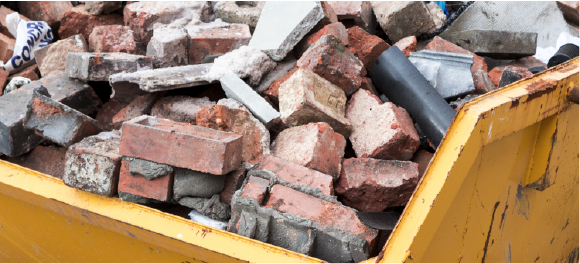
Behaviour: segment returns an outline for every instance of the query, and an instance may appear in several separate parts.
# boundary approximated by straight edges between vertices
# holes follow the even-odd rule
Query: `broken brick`
[[[295,55],[299,57],[300,56],[320,39],[324,35],[332,35],[341,41],[342,44],[346,46],[349,45],[349,36],[345,27],[342,23],[338,22],[336,23],[328,24],[321,29],[312,34],[305,37],[295,46],[294,51]]]
[[[342,202],[346,205],[364,212],[381,212],[389,207],[405,206],[409,200],[419,180],[419,174],[417,164],[407,161],[386,160],[359,158],[352,158],[343,160],[341,173],[337,182],[335,190],[338,196],[342,197]]]
[[[38,70],[38,66],[37,64],[33,64],[33,65],[23,68],[16,72],[12,72],[8,81],[9,82],[15,77],[22,77],[32,80],[30,81],[35,81],[39,80],[39,75],[37,74]]]
[[[146,179],[144,176],[137,173],[131,173],[129,167],[130,161],[123,159],[121,163],[119,178],[118,191],[161,201],[168,201],[172,198],[173,184],[173,171],[166,175],[163,175],[151,180]]]
[[[359,26],[371,34],[375,34],[374,33],[377,21],[373,12],[371,4],[369,1],[326,1],[331,5],[337,16],[338,20],[349,27],[353,25]]]
[[[403,160],[410,160],[420,144],[420,140],[409,115],[405,109],[398,107],[390,102],[382,103],[380,99],[365,90],[360,90],[351,97],[347,104],[346,111],[346,118],[353,124],[353,131],[350,136],[350,140],[356,153],[358,158],[367,158]]]
[[[324,122],[331,126],[334,131],[346,137],[350,135],[352,127],[349,121],[344,117],[345,113],[345,107],[347,98],[343,91],[338,87],[309,70],[299,69],[279,87],[279,104],[281,112],[280,118],[288,127],[303,125],[313,122]]]
[[[333,181],[333,177],[311,169],[304,167],[271,155],[267,155],[260,163],[256,170],[267,170],[272,172],[278,176],[278,179],[290,184],[297,186],[303,185],[311,187],[318,188],[324,195],[334,195]]]
[[[393,2],[371,1],[372,8],[381,27],[393,43],[397,42],[401,39],[410,36],[418,36],[432,31],[435,26],[430,13],[425,3],[420,1],[399,1]]]
[[[363,63],[340,43],[340,40],[331,35],[324,35],[312,46],[304,53],[297,63],[298,68],[308,69],[329,81],[343,90],[347,96],[355,92],[360,87],[362,80],[361,76],[365,76],[366,72]]]
[[[111,197],[117,193],[117,189],[122,156],[119,153],[119,136],[103,136],[102,134],[85,138],[80,142],[69,147],[66,155],[65,172],[63,179],[65,185],[85,191],[100,195]],[[114,134],[112,131],[107,133]]]
[[[8,79],[9,72],[7,71],[0,70],[0,97],[3,94],[4,90],[4,89],[9,82]]]
[[[338,22],[338,19],[336,14],[334,10],[330,4],[329,5],[327,1],[319,1],[323,15],[322,19],[313,27],[311,31],[313,32],[317,32],[318,31],[327,25]]]
[[[261,161],[264,155],[269,153],[269,141],[270,143],[269,133],[265,126],[258,120],[252,116],[250,112],[244,109],[236,109],[222,105],[210,105],[202,107],[197,110],[196,125],[224,131],[237,133],[243,135],[242,162],[253,165]]]
[[[246,174],[247,170],[246,170],[244,164],[227,174],[224,182],[224,186],[223,190],[219,194],[221,203],[230,204],[233,196],[235,192],[241,188],[243,183],[246,178]]]
[[[214,6],[214,10],[216,17],[222,19],[222,21],[229,23],[237,23],[246,24],[249,26],[250,32],[254,31],[257,24],[264,5],[266,1],[246,1],[242,2],[234,1],[220,1]]]
[[[94,15],[109,14],[122,7],[122,1],[85,1],[85,8],[90,14]]]
[[[36,61],[41,75],[44,77],[55,71],[66,71],[66,66],[67,54],[73,52],[84,52],[88,51],[88,46],[83,36],[79,34],[55,42],[34,52]]]
[[[418,164],[418,174],[420,178],[423,177],[424,174],[426,170],[434,155],[433,153],[421,149],[416,152],[415,153],[411,161]]]
[[[197,64],[208,63],[210,58],[226,53],[248,44],[252,36],[251,36],[248,25],[242,24],[230,24],[229,27],[224,27],[208,29],[202,29],[195,31],[188,30],[190,44],[188,52],[189,56],[189,64]]]
[[[129,104],[122,109],[117,112],[112,118],[111,122],[114,129],[120,129],[123,123],[137,117],[144,115],[149,115],[153,106],[157,101],[160,95],[154,94],[147,94],[138,97]]]
[[[527,69],[518,67],[508,66],[502,71],[501,77],[498,84],[498,89],[505,86],[522,79],[532,76],[532,73]]]
[[[105,131],[110,131],[114,129],[112,121],[114,116],[124,108],[128,105],[123,103],[122,103],[114,99],[110,99],[107,103],[103,104],[103,105],[97,114],[95,119],[97,120],[99,128]]]
[[[270,183],[267,179],[265,179],[258,177],[253,176],[249,176],[248,182],[247,182],[242,191],[241,196],[242,197],[247,197],[252,198],[258,202],[258,204],[262,204],[263,201],[265,196],[266,196],[268,187]]]
[[[270,100],[276,104],[279,104],[279,91],[280,85],[293,75],[299,68],[298,67],[294,67],[284,75],[272,83],[267,90],[263,92]]]
[[[65,13],[61,22],[60,29],[58,29],[58,33],[61,39],[67,38],[79,34],[83,35],[84,39],[88,40],[91,33],[95,27],[107,25],[123,25],[123,16],[119,14],[100,15],[96,16],[87,12],[84,5],[79,5],[72,8]]]
[[[346,144],[346,141],[342,135],[335,133],[331,127],[325,123],[310,123],[310,124],[289,128],[281,132],[272,144],[272,151],[273,155],[288,161],[332,176],[337,177],[340,172],[341,166],[341,162]]]
[[[366,68],[367,72],[371,72],[376,60],[380,54],[386,50],[391,46],[379,37],[370,34],[358,26],[355,26],[348,29],[349,46],[348,49],[359,58]]]
[[[45,146],[39,145],[31,151],[17,157],[2,157],[3,160],[46,174],[62,179],[64,172],[64,164],[65,166],[67,148],[52,146]]]
[[[54,32],[58,31],[60,22],[61,26],[67,11],[69,11],[73,7],[70,1],[23,1],[18,3],[18,7],[19,13],[33,21],[43,21],[47,23],[51,28]],[[61,34],[61,38],[64,38]]]
[[[362,78],[361,89],[363,89],[368,91],[373,95],[374,95],[378,97],[380,96],[372,82],[371,78],[365,77]]]
[[[14,54],[15,39],[9,37],[5,35],[0,33],[0,60],[6,63],[10,61]]]
[[[157,101],[151,110],[151,116],[155,116],[162,118],[169,119],[177,122],[181,122],[193,124],[196,124],[196,116],[199,109],[205,106],[210,105],[214,105],[215,103],[211,101],[206,97],[201,98],[197,98],[186,96],[169,96],[161,98]]]
[[[89,43],[89,51],[98,53],[103,52],[122,52],[132,54],[137,54],[136,44],[133,38],[133,31],[129,27],[118,25],[108,25],[104,26],[95,26],[88,39]]]
[[[189,60],[188,53],[188,42],[189,40],[187,32],[184,28],[179,28],[159,27],[154,29],[152,38],[147,46],[147,56],[153,59],[154,68],[163,68],[187,65]]]
[[[402,39],[395,43],[394,46],[397,46],[406,57],[408,58],[410,54],[410,52],[416,52],[417,50],[417,38],[414,36],[410,36]]]
[[[492,91],[496,89],[496,86],[495,86],[486,72],[482,70],[478,70],[473,76],[473,80],[476,94],[484,94],[488,92]]]
[[[430,43],[425,46],[424,50],[434,50],[439,51],[459,53],[472,55],[475,58],[471,67],[471,73],[474,74],[479,70],[483,70],[487,72],[487,65],[483,57],[481,57],[458,46],[437,36],[436,35]]]
[[[223,175],[239,167],[241,162],[242,142],[242,135],[211,129],[148,116],[143,116],[124,123],[122,128],[123,132],[120,149],[120,154],[124,156],[139,158],[173,166],[219,175]]]

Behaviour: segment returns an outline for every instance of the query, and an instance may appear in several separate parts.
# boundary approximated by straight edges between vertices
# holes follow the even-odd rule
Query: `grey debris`
[[[220,1],[215,5],[214,10],[216,17],[222,19],[222,21],[229,23],[238,23],[247,24],[249,27],[251,32],[253,33],[255,29],[259,19],[263,8],[266,2],[264,1]]]
[[[204,198],[209,198],[216,194],[218,194],[223,190],[225,181],[226,175],[216,175],[175,167],[175,171],[173,191],[174,199],[179,200],[183,197],[190,196]]]
[[[140,204],[149,204],[155,201],[157,201],[156,200],[144,197],[137,195],[132,194],[123,192],[118,192],[119,196],[120,199],[124,201]]]
[[[230,218],[230,209],[229,205],[220,202],[219,195],[215,194],[209,199],[204,198],[184,197],[179,200],[179,203],[184,206],[191,208],[195,210],[201,214],[206,216],[214,220],[223,221],[228,221]]]
[[[93,15],[109,14],[116,10],[121,8],[122,6],[122,1],[85,1],[85,8],[87,12]]]
[[[458,98],[455,100],[449,103],[450,106],[455,109],[461,105],[461,104],[466,103],[480,96],[481,95],[473,94],[469,94],[462,98]]]
[[[495,30],[483,30],[475,29],[473,30],[469,30],[451,33],[446,36],[446,40],[447,40],[461,47],[478,55],[490,57],[496,59],[515,59],[528,56],[532,56],[536,53],[537,33],[529,32],[515,32]]]
[[[66,68],[65,73],[71,78],[76,78],[85,81],[108,81],[110,75],[123,72],[133,72],[153,69],[152,59],[148,57],[139,55],[135,55],[124,53],[96,53],[80,52],[78,53],[68,53],[66,60]]]
[[[188,64],[188,35],[185,29],[181,28],[160,27],[153,30],[153,36],[147,46],[147,56],[153,58],[153,64],[155,68],[165,68],[170,67],[183,66]]]
[[[289,1],[272,2],[268,1],[264,6],[252,38],[250,41],[249,46],[257,48],[263,51],[275,61],[281,61],[294,47],[324,16],[322,8],[319,2],[313,1],[306,1],[299,4]]]
[[[165,176],[173,172],[173,167],[165,164],[161,164],[154,162],[140,159],[136,158],[123,158],[129,161],[129,171],[132,176],[136,174],[141,175],[150,181],[160,177]]]
[[[195,210],[193,210],[187,215],[189,215],[191,220],[195,222],[213,227],[222,230],[226,230],[227,228],[227,221],[218,221],[201,214]]]
[[[241,78],[249,78],[249,85],[258,85],[263,75],[264,75],[276,67],[276,63],[269,58],[267,54],[255,48],[247,46],[241,46],[241,47],[225,54],[215,59],[213,65],[208,73],[205,77],[208,82],[219,80],[226,73],[231,71]]]
[[[220,80],[222,87],[228,98],[232,98],[238,101],[248,108],[255,117],[267,127],[269,127],[271,121],[279,117],[280,113],[273,108],[264,98],[260,97],[257,93],[235,74],[231,72],[225,73]]]
[[[446,99],[452,98],[473,92],[475,89],[470,68],[473,62],[473,55],[429,50],[423,50],[419,52],[411,52],[409,58],[414,65],[424,76],[437,91]]]
[[[393,44],[399,41],[399,40],[409,36],[418,36],[432,31],[435,26],[433,19],[425,3],[421,1],[371,1],[372,8],[377,19],[381,27],[389,37]]]
[[[163,91],[203,85],[210,83],[205,80],[204,76],[210,69],[213,64],[200,64],[196,65],[191,65],[158,69],[152,70],[146,70],[129,73],[119,73],[111,75],[108,81],[115,91],[115,93],[122,92],[117,90],[133,89],[137,88],[147,92],[152,92]]]
[[[297,61],[293,55],[289,54],[283,61],[279,62],[277,66],[265,75],[263,77],[259,85],[255,88],[256,92],[261,93],[267,90],[271,84],[277,80],[282,77],[295,67]]]
[[[380,98],[383,103],[390,102],[388,98],[383,94],[382,95],[381,93]]]

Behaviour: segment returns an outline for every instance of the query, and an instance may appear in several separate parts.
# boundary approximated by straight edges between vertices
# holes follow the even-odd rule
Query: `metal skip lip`
[[[416,68],[409,60],[396,46],[392,46],[381,54],[377,59],[373,68],[372,81],[378,89],[381,92],[395,104],[406,109],[424,131],[427,137],[436,148],[440,143],[444,136],[456,113],[447,103],[445,100]]]

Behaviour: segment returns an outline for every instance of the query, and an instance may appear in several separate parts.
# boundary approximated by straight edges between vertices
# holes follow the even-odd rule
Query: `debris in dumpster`
[[[430,2],[309,1],[298,4],[291,2],[226,1],[214,2],[96,2],[81,3],[23,2],[0,9],[0,59],[6,60],[6,71],[0,71],[0,158],[61,179],[68,187],[153,208],[205,225],[331,262],[359,262],[377,256],[424,175],[457,112],[469,101],[563,62],[578,55],[578,33],[571,29],[570,17],[577,16],[577,3],[469,2],[457,5],[440,1]],[[15,29],[19,18],[22,25],[38,27],[24,59],[21,33]],[[577,103],[577,88],[569,87]],[[13,55],[22,58],[11,67]],[[528,23],[533,18],[547,23]]]

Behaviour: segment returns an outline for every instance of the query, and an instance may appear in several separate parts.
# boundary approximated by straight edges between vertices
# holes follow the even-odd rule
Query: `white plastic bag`
[[[8,30],[16,39],[13,56],[10,61],[4,62],[0,61],[3,70],[8,71],[12,71],[32,60],[34,60],[34,51],[46,46],[53,40],[53,35],[51,29],[46,22],[40,21],[27,21],[20,19],[18,13],[13,13],[6,16],[6,21]]]

